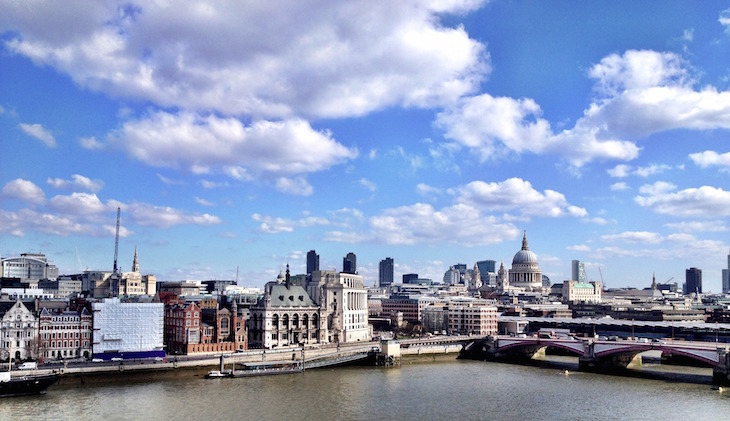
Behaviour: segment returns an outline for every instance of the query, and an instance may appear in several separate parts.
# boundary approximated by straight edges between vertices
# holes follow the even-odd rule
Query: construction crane
[[[601,280],[602,290],[605,291],[606,289],[606,285],[604,280],[603,277],[600,265],[599,264],[598,268]]]
[[[114,256],[113,273],[116,274],[118,273],[118,248],[119,242],[120,220],[120,207],[118,207],[117,210],[116,224],[115,247]]]
[[[118,248],[119,242],[120,220],[120,209],[118,206],[117,210],[116,227],[115,244],[114,261],[113,272],[110,278],[110,288],[110,295],[113,297],[117,297],[119,294],[119,283],[121,276],[119,272],[118,263]]]

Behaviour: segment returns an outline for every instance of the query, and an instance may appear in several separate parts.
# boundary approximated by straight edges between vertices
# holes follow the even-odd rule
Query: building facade
[[[276,281],[269,282],[265,285],[263,297],[254,305],[250,309],[250,315],[248,323],[248,342],[251,347],[268,349],[303,344],[314,344],[326,342],[326,318],[322,317],[322,310],[312,299],[303,286],[292,284],[288,264],[286,274],[280,273]]]
[[[730,251],[727,255],[727,269],[723,269],[722,272],[722,293],[725,294],[730,294]]]
[[[469,303],[458,305],[449,304],[448,309],[449,333],[470,334],[483,336],[496,334],[498,330],[497,315],[497,308],[493,306]]]
[[[123,296],[154,295],[156,292],[156,279],[155,275],[142,275],[140,271],[137,248],[135,246],[135,250],[131,272],[123,272],[118,288],[118,295]]]
[[[339,274],[323,285],[322,301],[319,303],[327,318],[327,333],[329,342],[353,342],[370,340],[370,329],[368,319],[367,290],[364,288],[362,276],[344,272]]]
[[[601,286],[599,282],[580,282],[572,280],[563,281],[562,292],[562,297],[564,302],[576,302],[597,303],[601,303]]]
[[[90,359],[92,355],[92,341],[93,325],[92,316],[85,307],[78,311],[65,310],[57,311],[45,308],[41,311],[39,319],[39,336],[40,344],[39,355],[44,361],[66,359]]]
[[[697,268],[692,267],[686,270],[685,289],[686,287],[685,293],[688,294],[695,293],[702,294],[702,270]]]
[[[28,282],[35,286],[40,279],[54,279],[58,277],[58,268],[51,262],[49,262],[44,254],[23,253],[18,257],[13,257],[0,259],[0,271],[2,277],[11,278],[18,278],[23,282]]]
[[[402,277],[402,284],[406,285],[407,284],[418,284],[419,275],[415,273],[410,273],[408,274],[403,274]]]
[[[386,287],[392,285],[394,280],[394,260],[390,256],[380,261],[379,268],[379,280],[378,287]]]
[[[571,266],[571,270],[572,274],[571,280],[582,283],[586,283],[587,279],[585,271],[585,266],[584,262],[577,260],[572,260]]]
[[[194,352],[194,347],[201,343],[200,327],[202,322],[201,317],[202,312],[199,306],[195,302],[187,303],[182,300],[177,302],[173,302],[165,305],[165,311],[164,322],[165,326],[164,335],[164,339],[165,345],[169,354],[189,354]]]
[[[496,279],[496,260],[483,260],[481,261],[477,261],[476,264],[479,270],[481,278],[482,284],[488,286],[494,286],[494,282]]]
[[[542,272],[539,266],[536,254],[529,250],[526,232],[523,234],[522,249],[516,253],[513,259],[511,268],[508,273],[509,279],[509,287],[518,288],[530,292],[543,290],[543,281]]]
[[[355,274],[357,273],[356,255],[350,251],[343,259],[343,268],[342,273]]]
[[[14,305],[6,311],[2,319],[2,328],[0,338],[0,345],[2,345],[2,350],[0,358],[6,358],[10,356],[15,360],[33,359],[38,358],[39,345],[38,340],[38,319],[28,307],[18,298]]]
[[[315,250],[310,250],[307,254],[307,259],[306,274],[310,274],[315,271],[319,271],[319,256],[316,252]]]

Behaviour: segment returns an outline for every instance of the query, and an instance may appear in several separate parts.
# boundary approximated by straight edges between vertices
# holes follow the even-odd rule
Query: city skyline
[[[649,2],[432,1],[320,3],[276,2],[199,3],[197,8],[121,2],[70,8],[55,2],[20,3],[0,0],[0,151],[0,257],[43,252],[65,274],[89,270],[112,270],[116,208],[121,207],[119,262],[128,271],[137,246],[141,271],[164,281],[238,278],[243,286],[264,286],[288,261],[294,273],[306,273],[307,250],[317,250],[321,269],[342,268],[342,258],[352,251],[367,285],[377,284],[381,259],[393,257],[396,281],[409,272],[438,282],[451,265],[490,259],[509,267],[525,230],[542,271],[554,284],[571,278],[571,261],[584,261],[587,280],[605,281],[607,287],[649,287],[652,279],[682,281],[688,268],[701,268],[703,291],[721,292],[722,269],[727,268],[730,209],[730,122],[730,64],[717,58],[730,54],[730,8],[711,3]]]

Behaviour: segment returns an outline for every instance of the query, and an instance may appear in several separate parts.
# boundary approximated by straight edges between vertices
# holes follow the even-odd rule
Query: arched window
[[[309,329],[309,318],[307,314],[304,314],[302,317],[302,326],[305,328]]]
[[[272,326],[274,330],[278,330],[279,328],[279,316],[276,314],[274,314],[272,318]]]
[[[284,314],[282,320],[283,327],[286,329],[288,329],[289,325],[289,318],[288,314]]]
[[[299,328],[299,316],[298,314],[294,314],[292,320],[292,324],[295,329]]]

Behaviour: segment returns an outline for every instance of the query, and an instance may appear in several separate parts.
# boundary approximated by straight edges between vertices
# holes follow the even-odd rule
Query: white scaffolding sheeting
[[[121,303],[118,298],[109,298],[102,302],[93,304],[94,319],[93,350],[95,354],[107,352],[137,352],[157,350],[163,350],[164,316],[164,305],[160,303]]]

